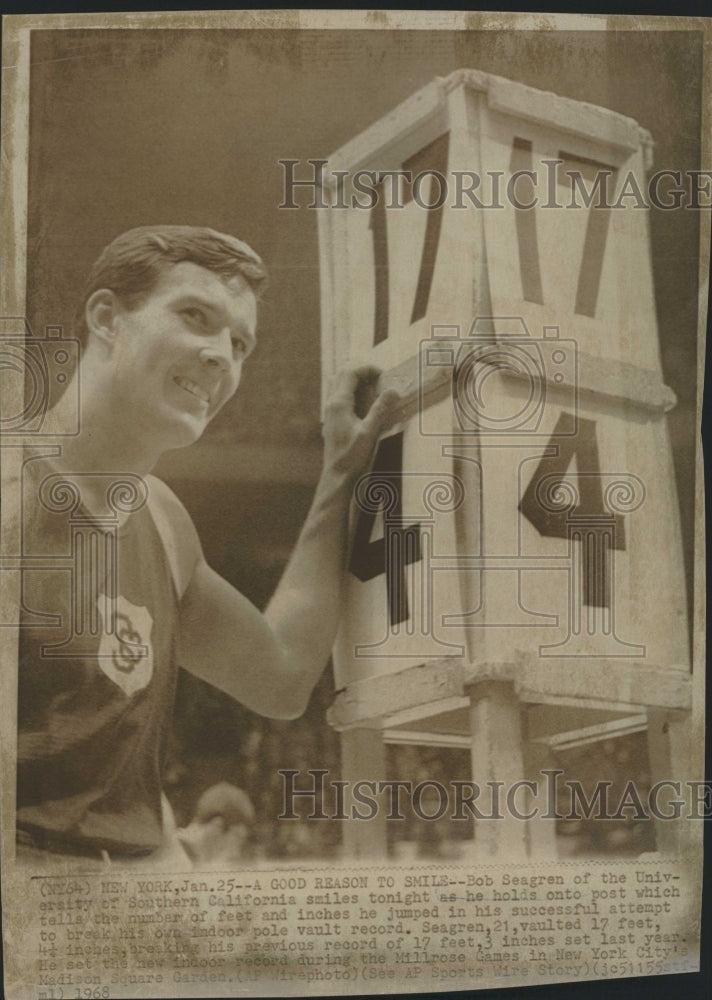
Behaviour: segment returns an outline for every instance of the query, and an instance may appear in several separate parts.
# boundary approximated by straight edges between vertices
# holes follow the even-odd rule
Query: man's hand
[[[349,506],[355,481],[368,467],[378,439],[401,395],[393,389],[378,393],[379,369],[363,367],[337,375],[327,406],[323,432],[325,443],[324,466],[309,514],[290,562],[264,616],[207,566],[201,553],[182,601],[179,662],[200,677],[221,688],[253,710],[273,717],[294,718],[303,712],[311,692],[326,663],[336,634],[341,606],[341,591],[346,560]]]
[[[355,480],[366,468],[372,457],[378,437],[385,428],[386,422],[400,400],[400,394],[393,388],[378,392],[380,369],[370,366],[363,366],[356,369],[340,371],[334,379],[326,405],[323,432],[325,446],[324,455],[324,472],[333,471],[344,475],[350,480]]]

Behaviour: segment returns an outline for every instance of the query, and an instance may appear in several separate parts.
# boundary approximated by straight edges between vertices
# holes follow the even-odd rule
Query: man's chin
[[[179,422],[172,422],[170,430],[165,437],[166,444],[164,450],[169,451],[187,447],[195,443],[200,439],[208,424],[208,420],[204,418],[188,417],[184,416]]]

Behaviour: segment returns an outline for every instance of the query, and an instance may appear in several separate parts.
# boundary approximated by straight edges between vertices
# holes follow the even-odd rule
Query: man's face
[[[158,435],[165,449],[183,446],[197,440],[209,422],[233,395],[239,385],[243,363],[254,347],[257,315],[256,298],[248,283],[239,275],[227,279],[191,262],[180,262],[164,273],[146,300],[134,309],[119,308],[112,359],[112,385],[115,391],[117,405],[124,407],[137,434]]]

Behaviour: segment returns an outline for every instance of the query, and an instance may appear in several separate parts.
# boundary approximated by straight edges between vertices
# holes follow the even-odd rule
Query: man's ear
[[[90,336],[98,339],[109,347],[113,345],[116,335],[116,320],[119,310],[119,303],[115,294],[112,290],[104,288],[94,291],[87,300],[85,307],[85,320]]]

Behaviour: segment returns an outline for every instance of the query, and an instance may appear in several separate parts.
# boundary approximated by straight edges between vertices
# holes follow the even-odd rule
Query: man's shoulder
[[[148,508],[158,533],[161,538],[179,598],[183,596],[192,577],[196,565],[203,558],[199,539],[191,518],[181,501],[164,481],[153,475],[148,475],[145,482],[148,487]]]
[[[148,505],[152,512],[162,511],[165,517],[180,518],[190,520],[190,516],[182,503],[170,487],[162,480],[153,474],[145,475],[145,481],[148,491]]]

